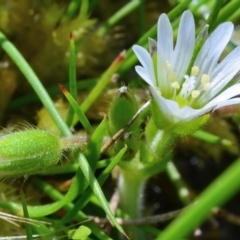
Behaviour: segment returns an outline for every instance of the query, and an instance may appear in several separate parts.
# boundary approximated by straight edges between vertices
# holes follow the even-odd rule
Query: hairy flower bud
[[[121,129],[125,127],[127,123],[128,123],[138,110],[139,106],[135,96],[126,86],[122,86],[118,91],[110,107],[108,117],[108,132],[110,136],[112,136]],[[125,160],[131,160],[134,156],[138,150],[140,129],[139,128],[140,120],[136,118],[136,120],[128,129],[124,134],[122,138],[118,140],[115,144],[114,149],[117,152],[124,147],[125,144],[129,147],[124,157]]]
[[[60,141],[60,137],[46,131],[34,129],[30,129],[28,130],[22,131],[10,134],[0,137],[0,177],[15,177],[37,173],[38,172],[57,163],[59,160],[62,154]]]

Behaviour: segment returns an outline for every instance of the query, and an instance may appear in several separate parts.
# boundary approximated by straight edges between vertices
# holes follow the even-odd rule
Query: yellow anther
[[[203,85],[207,83],[209,83],[210,77],[208,74],[203,74],[201,77],[201,82]]]
[[[169,72],[172,70],[172,67],[169,61],[165,61],[165,67],[168,73]]]
[[[197,98],[200,94],[200,91],[198,90],[193,90],[191,93],[191,95],[193,99]]]
[[[202,86],[204,90],[204,91],[208,91],[209,90],[211,86],[210,87],[210,83],[205,83],[207,84],[203,84]]]
[[[168,76],[167,77],[169,82],[173,82],[176,81],[177,77],[177,76],[176,72],[172,72],[168,73]]]
[[[171,83],[171,87],[173,87],[175,89],[179,89],[180,87],[179,83],[176,81]]]
[[[193,66],[191,70],[191,75],[196,76],[198,75],[199,71],[200,70],[198,66]]]

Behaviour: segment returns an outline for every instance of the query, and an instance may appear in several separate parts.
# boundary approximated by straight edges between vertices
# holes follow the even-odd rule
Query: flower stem
[[[143,199],[143,192],[145,183],[145,179],[144,179],[140,176],[135,176],[137,175],[137,171],[133,172],[134,171],[125,171],[121,169],[118,182],[119,196],[120,200],[119,204],[123,214],[126,214],[128,218],[137,218],[141,216],[142,205]],[[131,240],[132,239],[136,239],[141,240],[146,239],[146,237],[142,231],[139,228],[132,226],[128,227],[127,226],[125,230]]]

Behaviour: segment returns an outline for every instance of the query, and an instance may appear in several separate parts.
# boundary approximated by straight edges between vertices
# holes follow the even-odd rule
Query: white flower
[[[167,15],[163,14],[159,17],[158,26],[157,43],[150,38],[150,53],[142,47],[136,45],[132,48],[143,66],[136,66],[136,71],[150,86],[150,92],[164,115],[175,123],[182,121],[187,121],[201,116],[220,107],[240,103],[240,98],[231,98],[240,94],[240,83],[234,83],[231,81],[240,69],[240,47],[236,48],[219,63],[219,59],[223,51],[230,39],[233,31],[233,24],[229,21],[218,26],[215,30],[205,41],[193,62],[192,61],[195,44],[195,27],[193,15],[190,11],[185,11],[181,17],[176,44],[173,43],[173,31]]]

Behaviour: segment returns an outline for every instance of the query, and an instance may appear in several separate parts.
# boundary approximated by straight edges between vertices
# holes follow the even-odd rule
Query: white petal
[[[145,69],[147,69],[151,68],[152,63],[152,59],[148,51],[144,48],[140,46],[136,45],[135,44],[132,48],[138,59]]]
[[[185,75],[192,57],[193,52],[195,44],[195,28],[194,19],[192,13],[189,11],[185,11],[182,16],[180,22],[179,26],[177,42],[174,51],[173,67],[178,76],[177,82],[178,80],[181,85],[181,83],[184,75]]]
[[[227,106],[238,104],[240,104],[240,98],[232,98],[234,99],[230,99],[219,103],[214,107],[213,111],[217,109],[222,107]]]
[[[170,63],[172,59],[173,49],[173,34],[172,27],[168,18],[166,14],[161,14],[158,21],[158,29],[157,44],[158,44],[157,48],[160,55],[164,60],[168,60]]]
[[[240,94],[240,83],[236,84],[228,88],[217,96],[218,97],[213,98],[210,102],[207,103],[205,107],[217,105],[219,103],[227,100]]]
[[[155,84],[152,80],[152,79],[149,74],[147,70],[144,68],[140,66],[136,66],[135,69],[136,71],[142,79],[148,83],[149,85],[154,87],[154,83]]]
[[[156,101],[158,103],[159,107],[164,114],[165,114],[166,118],[171,119],[173,119],[173,113],[172,111],[165,102],[163,97],[159,94],[155,88],[150,86],[150,88],[149,89],[153,97]]]
[[[224,88],[235,75],[240,69],[240,46],[236,48],[231,52],[231,53],[220,62],[211,74],[213,78],[211,82],[212,86],[211,91],[219,92],[220,90]]]
[[[191,107],[191,111],[189,108],[188,111],[189,113],[188,114],[184,119],[185,121],[189,121],[198,117],[204,116],[203,115],[208,113],[212,111],[213,107],[207,107],[209,108],[196,109],[192,109]],[[188,107],[183,107],[186,108]]]
[[[231,105],[236,104],[240,104],[240,98],[233,98],[235,99],[231,99],[216,103],[210,104],[212,105],[207,105],[204,107],[200,109],[194,109],[188,106],[182,107],[184,108],[179,108],[176,102],[166,99],[162,99],[160,100],[166,104],[172,111],[173,117],[175,123],[180,122],[186,122],[202,116],[205,114],[210,113],[210,112],[222,107]]]
[[[222,91],[226,85],[230,82],[235,75],[240,69],[240,46],[236,48],[227,56],[226,58],[219,63],[212,73],[210,73],[211,89],[203,94],[201,96],[198,100],[203,105],[207,104],[210,100],[214,98],[218,93]]]
[[[209,37],[204,44],[199,53],[195,61],[194,65],[198,66],[200,69],[199,76],[203,74],[204,73],[208,74],[215,67],[216,67],[218,60],[223,51],[230,39],[232,34],[233,28],[233,24],[229,22],[227,22],[220,25],[216,29]]]
[[[167,78],[167,74],[165,66],[166,61],[167,61],[171,64],[172,64],[173,52],[173,31],[170,23],[168,18],[166,14],[161,14],[158,21],[157,45],[157,57],[158,77],[157,75],[158,81],[158,85],[163,93],[166,94],[169,92],[170,88]]]
[[[150,87],[150,91],[154,98],[157,102],[161,111],[165,114],[166,118],[171,119],[175,123],[185,121],[183,122],[188,121],[200,116],[201,116],[206,113],[211,111],[213,107],[211,107],[204,109],[194,109],[188,106],[186,106],[182,108],[179,107],[178,103],[172,100],[167,99],[159,95],[157,91],[154,88]]]
[[[150,78],[154,85],[156,85],[156,80],[154,72],[153,62],[151,57],[147,50],[144,48],[137,45],[134,45],[133,48],[132,48],[136,55],[138,59],[141,63],[145,69],[147,71]]]

